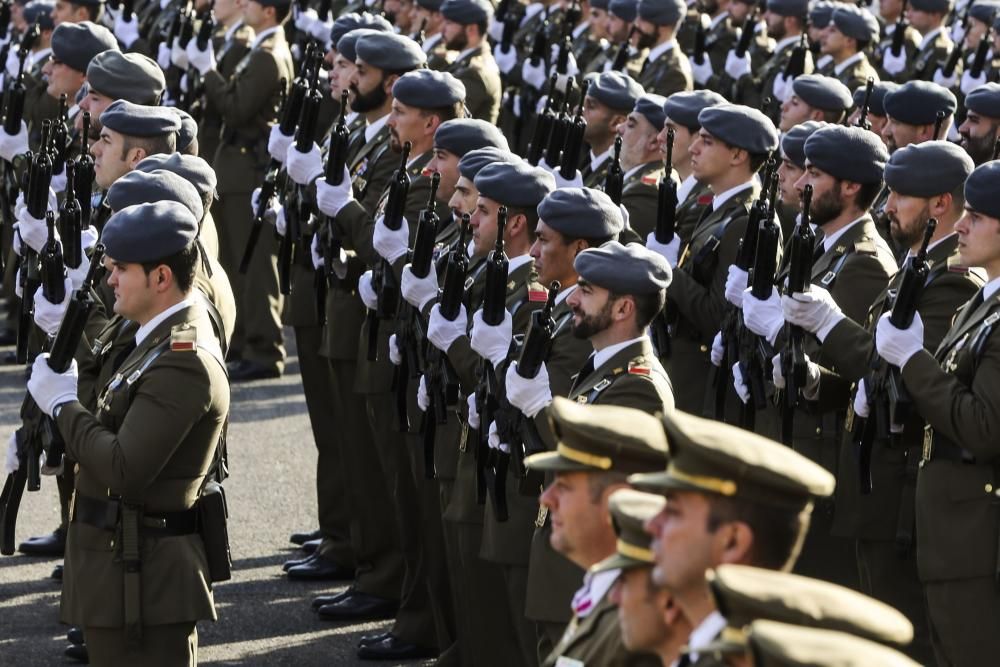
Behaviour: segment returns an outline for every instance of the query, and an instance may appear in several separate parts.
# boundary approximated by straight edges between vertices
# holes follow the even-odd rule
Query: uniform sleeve
[[[227,82],[217,70],[211,70],[204,77],[204,88],[207,97],[224,118],[227,125],[238,127],[250,124],[277,95],[280,82],[280,72],[275,58],[266,51],[258,50],[252,55],[245,71]]]

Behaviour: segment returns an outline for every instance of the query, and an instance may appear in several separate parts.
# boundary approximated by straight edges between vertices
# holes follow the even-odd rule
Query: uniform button
[[[708,346],[704,345],[700,345],[700,351],[703,352],[703,353],[708,351]]]
[[[985,492],[989,494],[989,493],[993,493],[994,489],[993,485],[988,483],[985,486]]]
[[[817,435],[821,435],[822,434],[822,430],[821,427],[817,427],[816,429],[816,433]]]

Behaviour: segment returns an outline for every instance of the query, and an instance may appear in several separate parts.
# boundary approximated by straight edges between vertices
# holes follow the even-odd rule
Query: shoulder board
[[[196,351],[198,338],[197,329],[189,324],[185,323],[173,327],[171,331],[170,342],[170,351],[192,352]]]
[[[651,367],[646,363],[644,357],[640,356],[629,361],[627,367],[627,374],[645,375],[647,376],[651,374]]]
[[[529,288],[528,293],[528,300],[531,302],[546,302],[548,295],[547,291],[543,289],[535,289]]]
[[[877,247],[874,239],[864,238],[857,241],[854,245],[854,252],[873,255],[877,253]]]
[[[697,204],[701,206],[710,205],[713,200],[713,196],[710,194],[705,194],[697,197]]]
[[[950,256],[947,260],[947,268],[948,272],[962,274],[969,274],[970,268],[966,265],[962,264],[960,258],[956,256]]]

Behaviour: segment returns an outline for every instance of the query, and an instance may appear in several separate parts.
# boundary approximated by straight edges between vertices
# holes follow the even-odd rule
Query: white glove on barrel
[[[440,304],[436,304],[432,307],[428,323],[427,338],[436,348],[446,353],[456,339],[466,335],[467,317],[464,306],[461,306],[459,316],[453,321],[447,320],[440,312]]]
[[[722,333],[720,330],[713,339],[710,355],[710,359],[712,364],[717,367],[720,367],[724,356],[724,349],[722,339]]]
[[[205,51],[199,49],[195,38],[188,43],[187,50],[188,59],[191,66],[198,70],[202,76],[206,75],[210,70],[216,69],[216,62],[212,40],[208,40]]]
[[[735,80],[739,80],[740,78],[751,74],[751,63],[749,53],[745,53],[742,58],[738,57],[734,49],[729,51],[725,64],[725,70],[727,74]]]
[[[28,390],[41,410],[48,416],[53,416],[53,411],[56,406],[64,402],[77,400],[77,383],[78,377],[76,360],[72,362],[68,370],[64,373],[57,373],[50,368],[48,364],[49,353],[42,353],[37,356],[32,366],[31,376],[27,383]]]
[[[492,363],[495,367],[500,365],[506,358],[510,349],[510,345],[512,338],[512,318],[509,312],[504,311],[504,319],[500,324],[495,326],[488,325],[483,321],[482,310],[477,310],[473,316],[473,324],[470,342],[472,349],[478,354]]]
[[[116,37],[123,45],[126,50],[131,47],[134,42],[140,38],[137,17],[133,14],[126,18],[120,15],[116,16],[113,31]]]
[[[529,57],[523,63],[521,72],[523,81],[538,90],[542,90],[545,86],[548,78],[544,61],[540,58],[537,65],[533,65]]]
[[[867,400],[867,392],[864,379],[862,379],[858,382],[853,402],[853,408],[856,415],[862,418],[868,418],[870,414],[870,407]]]
[[[365,306],[369,309],[374,309],[377,307],[378,297],[372,285],[373,272],[368,269],[359,279],[358,292]]]
[[[517,372],[517,362],[513,362],[508,368],[505,378],[505,383],[508,401],[528,418],[532,418],[553,401],[546,366],[543,362],[535,378],[523,378]]]
[[[494,59],[501,73],[505,75],[510,73],[516,65],[518,55],[513,46],[505,50],[503,46],[498,46],[494,51]]]
[[[373,233],[373,246],[378,254],[392,264],[401,257],[405,255],[408,249],[409,237],[409,222],[404,218],[399,230],[392,230],[384,224],[384,216],[376,220]]]
[[[733,364],[732,369],[733,386],[740,400],[745,404],[749,403],[750,395],[748,387],[744,379],[738,362]]]
[[[398,346],[396,334],[392,334],[389,339],[388,344],[388,350],[391,363],[396,366],[402,365],[402,354]]]
[[[14,135],[9,135],[4,131],[0,125],[0,157],[7,161],[12,161],[15,156],[23,154],[29,150],[28,137],[28,132],[26,124],[23,120],[20,131]]]
[[[883,51],[882,65],[886,72],[893,76],[896,76],[905,70],[907,63],[907,53],[905,48],[901,48],[898,56],[893,54],[891,44]]]
[[[962,94],[967,96],[973,90],[987,83],[986,71],[983,69],[978,77],[973,77],[970,70],[967,70],[963,72],[960,83],[960,90]]]
[[[271,157],[283,164],[286,160],[289,148],[294,142],[294,135],[289,136],[282,133],[279,125],[276,124],[271,128],[268,141],[268,151]]]
[[[787,79],[783,73],[778,73],[773,82],[772,87],[772,97],[782,103],[788,99],[790,91],[792,87],[791,85],[794,79]]]
[[[924,327],[919,313],[915,313],[913,321],[907,329],[897,329],[889,320],[891,314],[885,313],[877,323],[875,340],[878,354],[890,364],[902,368],[911,357],[923,349]]]
[[[51,303],[44,297],[43,290],[39,289],[35,292],[33,317],[36,324],[49,336],[54,336],[58,330],[69,304],[73,289],[72,280],[67,276],[64,280],[65,293],[64,299],[58,304]]]
[[[45,221],[33,217],[25,209],[14,226],[18,233],[22,242],[26,244],[36,252],[40,252],[47,241],[48,235]]]
[[[510,453],[510,449],[509,445],[500,441],[497,428],[496,422],[492,421],[490,424],[488,434],[488,446],[492,449],[496,449],[508,454]]]
[[[699,84],[704,85],[713,74],[713,70],[710,59],[707,54],[703,57],[703,61],[700,65],[693,57],[690,61],[690,63],[694,80]]]
[[[336,216],[345,205],[354,199],[351,178],[346,166],[341,184],[335,186],[328,183],[325,178],[319,178],[315,180],[317,200],[317,206],[322,213],[331,217]]]
[[[949,76],[945,75],[942,69],[939,66],[936,70],[932,78],[933,82],[938,85],[948,89],[953,89],[958,82],[958,77],[954,72]]]
[[[748,287],[745,293],[742,307],[745,326],[755,334],[766,338],[769,343],[773,344],[784,323],[782,308],[780,298],[776,290],[772,289],[770,296],[765,300],[755,298]]]
[[[650,232],[646,237],[646,248],[659,254],[665,258],[672,268],[676,268],[678,262],[680,247],[680,237],[675,234],[673,239],[667,244],[662,244],[656,240],[654,232]]]
[[[438,296],[438,284],[436,271],[432,268],[424,278],[418,278],[411,272],[411,265],[407,264],[402,270],[401,281],[401,292],[405,300],[412,305],[422,311],[428,303]]]
[[[308,185],[323,173],[323,162],[319,147],[314,142],[307,153],[302,153],[291,143],[287,149],[285,165],[288,175],[294,182],[300,185]]]
[[[845,317],[828,290],[818,286],[811,286],[807,292],[800,292],[790,295],[782,295],[781,300],[782,309],[785,320],[815,334],[822,343],[835,326]]]
[[[174,39],[171,49],[171,63],[181,70],[186,72],[189,65],[186,49],[179,44],[179,37]]]
[[[821,375],[819,366],[813,362],[806,355],[807,369],[805,386],[801,388],[803,393],[807,396],[814,394],[819,383]],[[786,385],[785,379],[781,369],[781,356],[779,352],[772,359],[772,379],[774,386],[778,389],[784,389]]]
[[[324,264],[324,260],[320,252],[319,245],[319,233],[313,235],[310,244],[310,253],[314,269],[318,270],[323,268]],[[343,252],[342,247],[340,252]],[[339,276],[338,277],[343,278],[343,276]]]
[[[473,429],[478,429],[480,426],[480,418],[476,406],[476,398],[474,393],[467,396],[467,403],[468,409],[467,422],[469,427]]]
[[[727,279],[725,286],[725,299],[738,308],[741,308],[744,300],[744,292],[748,286],[749,274],[734,264],[729,266]]]

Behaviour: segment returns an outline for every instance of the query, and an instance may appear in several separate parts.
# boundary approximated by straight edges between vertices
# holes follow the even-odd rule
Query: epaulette
[[[641,180],[643,184],[656,186],[659,182],[659,175],[658,171],[642,176]]]
[[[697,205],[702,206],[711,205],[714,197],[710,194],[702,194],[697,199]]]
[[[195,352],[197,348],[198,334],[197,329],[189,323],[185,323],[174,326],[171,330],[170,343],[170,350],[177,352]]]
[[[548,293],[544,286],[540,283],[532,281],[528,283],[528,302],[547,302]]]
[[[854,243],[854,252],[861,254],[873,255],[877,254],[877,246],[874,239],[867,238],[863,238]]]
[[[962,263],[960,257],[952,255],[947,258],[947,272],[965,275],[969,275],[970,269],[968,266]]]
[[[627,365],[627,373],[631,374],[649,376],[652,371],[650,366],[646,362],[644,356],[639,356],[629,361]]]

